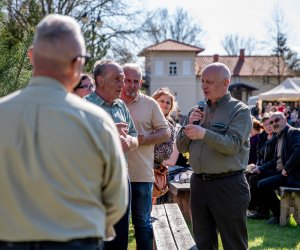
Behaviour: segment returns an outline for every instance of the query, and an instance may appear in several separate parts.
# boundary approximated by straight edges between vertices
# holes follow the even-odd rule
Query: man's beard
[[[137,93],[136,91],[128,91],[127,89],[126,94],[128,97],[135,97]]]

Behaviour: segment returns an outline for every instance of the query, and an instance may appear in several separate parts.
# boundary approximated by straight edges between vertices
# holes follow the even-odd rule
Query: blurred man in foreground
[[[2,200],[0,207],[1,218],[0,225],[0,249],[41,249],[45,250],[56,249],[66,250],[75,249],[95,250],[102,248],[102,240],[115,236],[113,226],[125,213],[127,202],[127,189],[126,164],[116,128],[111,118],[100,108],[83,100],[70,92],[78,82],[84,65],[87,59],[84,40],[78,23],[71,17],[51,14],[47,16],[38,24],[31,53],[33,68],[33,76],[27,88],[0,99],[0,131],[1,135],[0,148],[0,196]]]

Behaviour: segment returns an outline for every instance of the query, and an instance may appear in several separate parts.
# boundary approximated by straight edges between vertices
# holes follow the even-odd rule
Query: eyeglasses
[[[273,123],[277,123],[282,119],[280,118],[276,118],[268,123],[270,124],[268,125],[272,125]]]
[[[76,89],[84,89],[93,91],[95,89],[95,85],[91,84],[92,85],[82,85],[77,87]]]
[[[77,61],[78,59],[82,59],[82,57],[85,61],[84,60],[84,65],[86,65],[89,61],[91,57],[90,54],[87,53],[86,55],[79,55],[73,58],[72,61],[73,62]]]

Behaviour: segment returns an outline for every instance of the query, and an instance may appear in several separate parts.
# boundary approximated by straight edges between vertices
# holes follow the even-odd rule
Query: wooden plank
[[[172,232],[174,238],[176,242],[177,248],[181,250],[190,250],[197,249],[193,237],[192,237],[187,225],[179,208],[178,205],[173,203],[174,204],[164,204],[166,212]]]
[[[287,224],[288,218],[289,220],[291,214],[293,214],[295,219],[296,220],[298,225],[300,224],[300,218],[299,214],[300,208],[300,188],[284,187],[280,187],[280,193],[281,197],[280,204],[280,225],[284,226],[285,225]]]
[[[291,195],[288,191],[286,194],[285,192],[280,201],[280,225],[283,226],[287,224],[288,219],[290,215],[289,211],[289,207]]]
[[[300,192],[300,188],[285,187],[281,186],[283,187],[278,188],[280,189],[280,194],[281,196],[284,195],[284,192]]]
[[[297,222],[298,226],[300,226],[300,194],[298,193],[296,193],[295,196],[295,210],[294,217]]]
[[[179,192],[184,191],[189,191],[190,189],[190,183],[177,183],[173,181],[172,180],[169,184],[169,191],[173,194],[177,196]]]
[[[177,248],[173,238],[173,235],[169,226],[169,224],[165,210],[164,205],[154,205],[152,209],[152,215],[154,238],[154,245],[155,249],[164,250],[176,250]]]

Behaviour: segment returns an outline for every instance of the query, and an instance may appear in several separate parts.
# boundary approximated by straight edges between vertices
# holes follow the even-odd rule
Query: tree
[[[30,76],[30,71],[31,67],[27,59],[27,51],[32,43],[34,29],[42,17],[50,13],[56,13],[73,16],[80,22],[85,37],[87,50],[92,55],[92,59],[89,63],[86,69],[89,73],[95,61],[100,59],[109,54],[114,56],[114,53],[118,53],[118,48],[122,47],[123,41],[127,39],[127,35],[134,33],[139,29],[138,17],[139,13],[129,8],[125,0],[76,0],[72,1],[68,0],[3,0],[0,5],[0,16],[1,20],[0,31],[1,38],[0,45],[0,52],[2,56],[0,61],[1,83],[1,96],[24,86]],[[82,22],[83,17],[90,17],[87,23]],[[102,26],[98,26],[98,21],[101,21]],[[121,58],[123,54],[118,55]],[[25,76],[20,79],[25,73]]]
[[[228,34],[228,36],[227,34],[222,42],[221,40],[221,43],[224,49],[227,53],[227,54],[231,56],[235,56],[239,54],[240,49],[245,49],[245,50],[248,55],[251,55],[256,49],[257,42],[251,37],[245,38],[247,37],[241,37],[237,34]]]
[[[190,44],[194,44],[199,46],[201,44],[200,40],[200,36],[202,32],[202,28],[200,27],[198,23],[189,16],[188,12],[181,8],[177,8],[174,15],[170,15],[167,9],[158,9],[154,11],[147,14],[148,18],[146,20],[143,26],[143,30],[145,34],[145,38],[153,43],[157,43],[167,39],[174,39],[174,40]]]
[[[269,27],[269,35],[271,33],[272,51],[277,58],[275,66],[277,71],[277,81],[278,85],[281,82],[283,73],[288,69],[295,72],[299,71],[300,65],[300,61],[298,58],[297,53],[291,50],[287,44],[288,39],[287,30],[287,25],[284,18],[284,15],[281,9],[275,6],[272,16],[272,23]],[[288,65],[288,68],[285,66]]]

